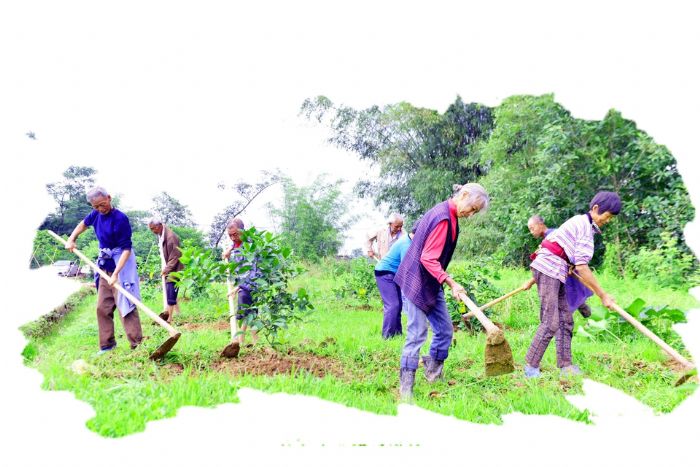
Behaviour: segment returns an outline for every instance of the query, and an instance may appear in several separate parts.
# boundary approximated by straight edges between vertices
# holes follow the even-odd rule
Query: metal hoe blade
[[[222,352],[221,351],[221,356],[225,357],[226,358],[237,358],[240,351],[240,344],[237,342],[232,342],[224,348]]]
[[[485,375],[491,377],[511,373],[515,370],[512,351],[502,331],[499,329],[488,334],[484,353],[485,371]]]
[[[158,349],[157,349],[148,357],[152,360],[156,360],[161,358],[171,350],[178,340],[182,334],[178,333],[168,338]]]

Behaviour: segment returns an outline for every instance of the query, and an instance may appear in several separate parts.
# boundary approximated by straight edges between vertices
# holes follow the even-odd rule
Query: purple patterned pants
[[[540,324],[525,358],[527,364],[532,367],[538,368],[541,360],[552,338],[556,337],[556,344],[557,366],[560,368],[571,365],[572,361],[571,354],[571,344],[573,328],[573,315],[569,310],[566,295],[565,286],[558,279],[552,278],[532,268],[534,278],[537,284],[540,301]]]

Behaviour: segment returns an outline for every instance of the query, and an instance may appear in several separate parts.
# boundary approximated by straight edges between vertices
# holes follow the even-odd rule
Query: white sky
[[[555,98],[579,118],[600,119],[613,106],[674,153],[695,205],[699,207],[697,111],[700,107],[697,12],[686,2],[421,2],[187,2],[56,2],[27,0],[0,5],[0,201],[3,214],[2,244],[6,246],[1,282],[6,300],[0,340],[3,370],[1,429],[16,441],[2,450],[3,465],[48,463],[94,465],[98,451],[110,451],[106,465],[124,465],[128,448],[137,451],[140,460],[170,465],[194,465],[204,457],[217,460],[217,465],[236,465],[254,454],[240,446],[257,446],[257,456],[316,465],[330,452],[338,464],[387,462],[426,463],[432,448],[465,462],[480,461],[474,445],[498,450],[499,460],[520,466],[543,432],[550,438],[551,465],[565,458],[570,466],[606,459],[607,463],[672,464],[687,460],[691,429],[700,414],[698,393],[667,417],[656,417],[633,405],[618,412],[619,393],[590,383],[578,402],[601,415],[596,425],[588,428],[553,417],[510,416],[505,427],[485,427],[402,407],[399,417],[384,418],[309,399],[247,392],[244,403],[215,409],[186,409],[175,419],[149,425],[148,432],[117,441],[101,439],[83,427],[92,412],[70,395],[41,391],[39,375],[23,367],[19,355],[25,341],[15,328],[57,304],[58,298],[29,287],[36,279],[25,271],[34,230],[53,206],[43,187],[71,164],[96,166],[101,184],[121,195],[125,207],[148,208],[152,197],[164,189],[189,206],[203,227],[225,203],[215,185],[255,175],[261,169],[279,167],[298,183],[308,183],[321,171],[353,182],[367,170],[355,157],[324,144],[324,131],[296,117],[304,98],[321,94],[355,107],[406,101],[443,112],[459,93],[463,99],[494,106],[509,95],[555,92]],[[700,320],[696,311],[680,330],[692,352],[699,353]],[[698,222],[685,230],[692,249],[700,249]],[[382,219],[377,209],[353,205],[368,212],[363,229]],[[262,228],[267,223],[261,202],[253,219]],[[504,450],[493,439],[505,433],[512,448]],[[404,448],[378,448],[379,441],[404,442]],[[370,442],[366,451],[348,448],[352,442]],[[305,449],[279,448],[284,443],[303,443]],[[247,423],[256,430],[232,434]],[[274,419],[274,429],[260,425],[267,418]],[[443,449],[446,441],[466,451]],[[36,142],[24,136],[27,130],[37,133]],[[656,443],[642,445],[653,431]],[[336,450],[320,448],[320,439]]]

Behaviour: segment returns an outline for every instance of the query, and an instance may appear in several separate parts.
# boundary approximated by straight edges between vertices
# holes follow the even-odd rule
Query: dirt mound
[[[182,373],[184,370],[184,365],[180,363],[170,363],[163,365],[168,371],[173,373],[174,375],[178,375]]]
[[[673,359],[669,358],[665,360],[664,359],[663,365],[672,370],[677,372],[684,373],[688,371],[688,370],[683,364]]]
[[[177,324],[176,322],[176,327],[189,331],[207,330],[224,331],[230,331],[230,322],[227,320],[223,321],[209,322],[196,322]]]
[[[214,362],[213,367],[216,371],[229,372],[235,375],[247,374],[254,375],[265,375],[270,376],[280,374],[296,374],[301,371],[309,373],[321,378],[330,374],[340,378],[345,378],[346,372],[338,361],[332,359],[290,349],[285,353],[277,352],[268,348],[262,349],[247,349],[235,359],[225,360],[224,359]]]

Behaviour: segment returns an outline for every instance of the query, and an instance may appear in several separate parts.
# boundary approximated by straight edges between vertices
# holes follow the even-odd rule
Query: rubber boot
[[[412,370],[407,368],[401,368],[400,373],[400,398],[401,402],[407,403],[411,403],[413,399],[413,390],[415,383],[415,374],[416,370]]]
[[[443,378],[443,369],[444,361],[439,362],[432,359],[432,357],[428,355],[421,357],[424,364],[424,374],[427,381],[431,383]]]

